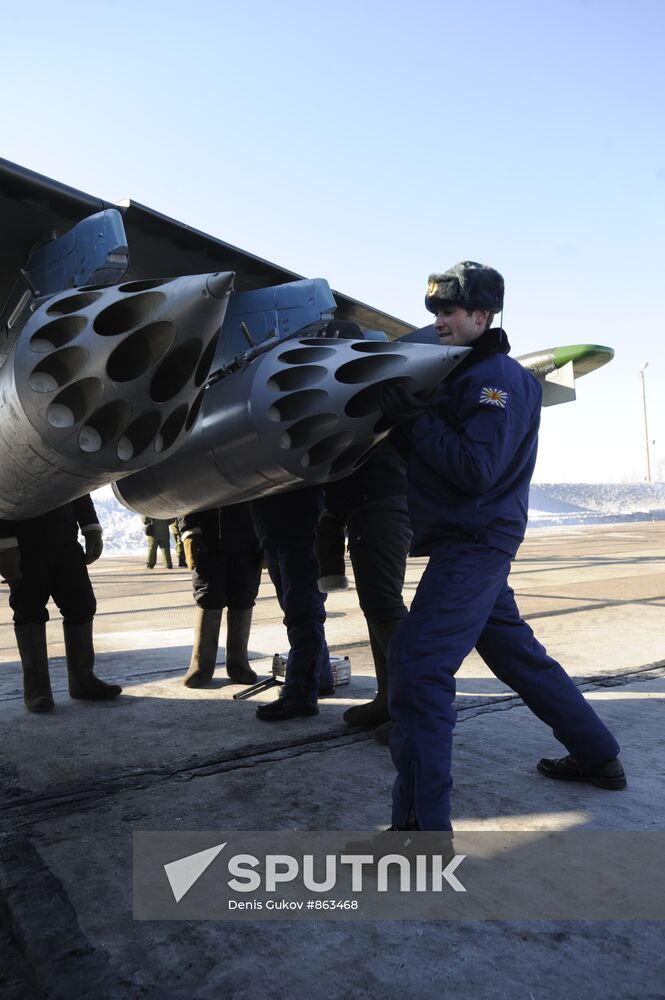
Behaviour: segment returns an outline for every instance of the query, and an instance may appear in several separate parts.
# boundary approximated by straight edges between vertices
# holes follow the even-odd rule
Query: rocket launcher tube
[[[179,447],[194,425],[211,364],[234,277],[230,271],[160,280],[154,279],[72,289],[45,299],[26,323],[0,371],[0,396],[4,414],[0,426],[0,518],[23,519],[42,514],[121,476],[160,462]]]
[[[113,486],[116,496],[128,508],[142,514],[162,518],[239,502],[306,484],[325,482],[349,476],[390,429],[377,404],[384,385],[400,380],[413,392],[433,390],[456,366],[470,349],[395,342],[298,337],[277,343],[246,366],[229,372],[206,388],[199,416],[188,441],[164,462],[122,479]]]

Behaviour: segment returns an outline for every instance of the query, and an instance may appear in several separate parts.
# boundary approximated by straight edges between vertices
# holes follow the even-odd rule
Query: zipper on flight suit
[[[407,816],[407,821],[406,830],[420,830],[416,813],[415,790],[415,763],[411,768],[409,796],[409,808]]]

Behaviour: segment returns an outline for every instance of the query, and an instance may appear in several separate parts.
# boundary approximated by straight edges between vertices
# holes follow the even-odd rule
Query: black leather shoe
[[[617,757],[598,765],[588,765],[580,762],[570,754],[560,759],[552,759],[542,758],[537,765],[538,771],[544,775],[558,780],[587,782],[597,787],[612,790],[622,790],[628,785],[622,765]]]
[[[297,717],[312,716],[319,713],[318,705],[311,705],[290,701],[284,698],[281,698],[270,704],[259,706],[256,710],[256,717],[264,721],[282,721]]]

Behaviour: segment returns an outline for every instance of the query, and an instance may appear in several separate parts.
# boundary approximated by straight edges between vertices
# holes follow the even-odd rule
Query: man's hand
[[[88,566],[96,561],[101,556],[103,549],[102,527],[100,525],[82,527],[85,543],[85,561]]]
[[[401,383],[398,382],[386,385],[379,398],[379,407],[386,418],[395,422],[411,422],[428,410],[432,397],[431,393],[422,393],[414,394]]]
[[[197,562],[201,554],[207,550],[207,546],[201,533],[196,532],[187,535],[183,539],[183,544],[187,566],[191,572],[197,568]]]
[[[21,567],[20,550],[17,542],[14,546],[0,550],[0,576],[8,582],[18,581],[22,578]]]

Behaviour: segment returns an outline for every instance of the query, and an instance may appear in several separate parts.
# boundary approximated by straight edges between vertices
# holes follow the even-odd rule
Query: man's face
[[[477,339],[484,331],[489,315],[488,311],[476,310],[469,315],[466,309],[458,306],[451,305],[441,307],[437,313],[434,323],[439,339],[440,344],[447,346],[467,346]]]

